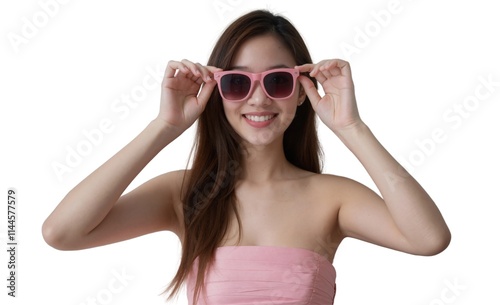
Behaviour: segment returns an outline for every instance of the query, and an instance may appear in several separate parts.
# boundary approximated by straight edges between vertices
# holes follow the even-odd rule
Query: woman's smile
[[[279,114],[268,112],[255,112],[253,113],[247,113],[242,115],[242,116],[249,125],[256,128],[261,128],[269,126],[276,118]]]

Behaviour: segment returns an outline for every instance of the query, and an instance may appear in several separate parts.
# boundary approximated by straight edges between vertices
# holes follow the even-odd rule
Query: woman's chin
[[[280,145],[282,142],[282,136],[279,135],[271,130],[261,130],[260,132],[250,135],[245,135],[241,137],[244,141],[246,146],[253,147],[260,147],[262,148],[276,144],[278,140]]]

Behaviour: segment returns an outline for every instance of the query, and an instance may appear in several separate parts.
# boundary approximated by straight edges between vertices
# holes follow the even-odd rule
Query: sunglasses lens
[[[225,99],[230,100],[240,100],[245,98],[249,92],[251,85],[251,81],[249,77],[244,75],[234,73],[236,74],[228,74],[223,76],[220,81],[221,89],[221,94]]]
[[[264,81],[264,85],[267,92],[271,97],[276,98],[285,98],[291,95],[294,86],[294,82],[292,74],[285,72],[274,72],[276,73],[271,73],[265,76]]]

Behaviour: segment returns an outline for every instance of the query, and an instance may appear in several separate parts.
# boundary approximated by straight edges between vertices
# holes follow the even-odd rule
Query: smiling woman
[[[349,63],[339,59],[327,59],[314,64],[300,34],[287,19],[259,9],[240,17],[226,29],[216,44],[206,66],[186,60],[168,62],[163,81],[159,113],[143,131],[125,147],[68,193],[43,225],[44,239],[57,249],[81,249],[113,243],[161,230],[173,231],[183,244],[179,269],[167,289],[172,299],[186,282],[189,304],[333,304],[336,291],[336,271],[332,264],[336,252],[343,239],[351,237],[396,250],[418,255],[433,255],[445,250],[450,240],[450,233],[435,203],[422,188],[380,144],[360,117],[357,108]],[[321,152],[316,129],[316,115],[356,156],[372,178],[382,196],[356,181],[343,177],[321,173]],[[124,190],[145,166],[163,149],[198,120],[192,168],[167,173],[154,178],[123,196]],[[319,81],[326,95],[320,96],[316,87]]]
[[[296,69],[292,69],[297,63],[292,55],[275,34],[267,34],[250,38],[238,49],[231,64],[233,68],[236,66],[238,70],[232,70],[224,72],[217,72],[213,75],[219,84],[219,90],[224,101],[223,105],[225,116],[232,127],[244,141],[243,143],[249,142],[255,145],[264,145],[276,141],[280,147],[285,131],[294,119],[297,106],[303,102],[306,96],[304,90],[296,90],[296,85],[300,72]],[[229,79],[245,79],[249,85],[237,85],[225,86]],[[290,68],[274,69],[278,66],[282,66]]]

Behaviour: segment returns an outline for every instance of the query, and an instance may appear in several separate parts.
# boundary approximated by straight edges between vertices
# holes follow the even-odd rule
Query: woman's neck
[[[246,151],[244,152],[243,165],[243,172],[241,179],[250,182],[260,183],[268,181],[272,181],[281,180],[288,176],[293,167],[286,159],[283,149],[282,142],[276,140],[273,144],[258,146],[246,145]]]

